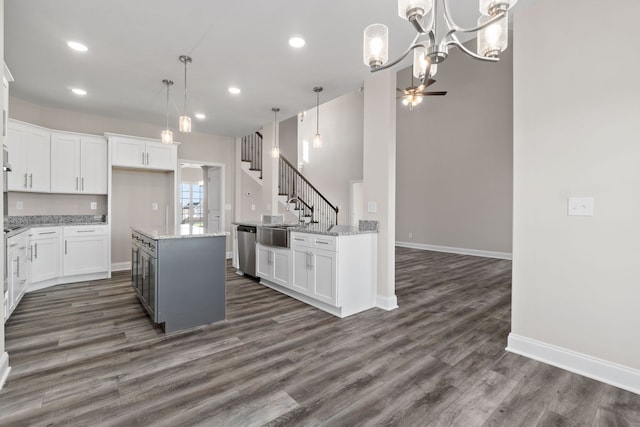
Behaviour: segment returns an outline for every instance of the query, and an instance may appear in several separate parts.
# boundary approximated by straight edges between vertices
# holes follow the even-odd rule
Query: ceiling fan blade
[[[436,80],[432,79],[430,79],[426,82],[425,87],[425,88],[428,87],[436,82]]]
[[[403,93],[406,93],[406,91],[402,89],[398,88],[396,90]]]
[[[442,96],[447,94],[447,91],[436,91],[434,92],[423,92],[422,95],[429,96]]]

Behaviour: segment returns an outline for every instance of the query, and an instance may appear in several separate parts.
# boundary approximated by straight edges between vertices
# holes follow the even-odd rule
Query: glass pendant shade
[[[424,47],[419,47],[414,49],[413,64],[413,73],[414,77],[418,79],[422,79],[425,75],[427,67],[428,67],[429,61],[425,56],[425,51]]]
[[[432,0],[398,0],[398,13],[401,18],[409,20],[410,17],[415,16],[419,19],[423,17],[431,10],[432,6]]]
[[[429,74],[429,78],[433,78],[436,75],[438,66],[437,64],[432,64],[430,70]]]
[[[322,139],[320,134],[318,133],[316,134],[315,135],[313,141],[313,147],[316,148],[322,148]]]
[[[384,65],[388,60],[388,51],[389,47],[388,42],[388,27],[382,24],[373,24],[364,29],[363,60],[366,66],[374,68]]]
[[[509,9],[510,5],[510,0],[479,0],[479,8],[480,12],[484,15],[494,16],[498,13],[505,11],[505,12]],[[515,4],[515,1],[511,2]]]
[[[275,145],[272,149],[271,154],[272,158],[278,158],[280,154],[279,152],[279,148],[276,146]]]
[[[505,14],[505,17],[500,19],[494,23],[483,29],[478,32],[477,41],[477,53],[481,56],[493,58],[498,58],[500,53],[508,47],[508,18]],[[478,19],[478,24],[480,25],[492,18],[484,15]]]
[[[172,144],[173,142],[173,132],[168,129],[166,129],[162,131],[161,138],[162,143],[167,144]]]
[[[179,131],[185,133],[190,133],[191,131],[191,118],[188,116],[181,116],[179,119]]]

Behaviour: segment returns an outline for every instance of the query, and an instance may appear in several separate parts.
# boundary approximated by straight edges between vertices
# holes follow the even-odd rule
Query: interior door
[[[221,167],[209,167],[207,173],[208,186],[207,203],[208,207],[207,218],[207,227],[210,232],[218,232],[222,231],[222,223],[221,225],[222,217],[222,191],[221,184],[222,186]]]

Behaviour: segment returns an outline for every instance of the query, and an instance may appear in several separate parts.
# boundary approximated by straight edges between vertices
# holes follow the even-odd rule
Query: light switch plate
[[[227,211],[231,211],[232,207],[231,204],[225,204],[225,210]]]
[[[377,203],[375,202],[371,202],[370,200],[367,205],[367,212],[370,213],[376,213],[377,211]]]
[[[158,204],[156,203],[152,203],[152,210],[156,211],[157,209],[158,211]]]
[[[593,216],[594,208],[594,199],[591,197],[570,197],[568,200],[568,216]]]
[[[251,210],[254,211],[256,210],[256,208],[255,204],[252,204],[251,206]]]

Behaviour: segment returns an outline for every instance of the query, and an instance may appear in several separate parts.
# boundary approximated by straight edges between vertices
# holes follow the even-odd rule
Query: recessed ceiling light
[[[239,88],[235,87],[229,87],[228,90],[231,94],[240,94],[241,92],[241,90]]]
[[[202,120],[206,118],[206,115],[202,113],[195,113],[195,117],[198,119]]]
[[[83,96],[87,94],[86,90],[85,90],[78,88],[73,88],[71,89],[74,94]]]
[[[289,39],[289,45],[292,47],[296,48],[300,48],[304,46],[306,42],[305,41],[303,38],[299,37],[296,36]]]
[[[81,43],[73,41],[68,41],[67,44],[68,47],[72,49],[80,52],[84,52],[88,51],[88,47]]]

